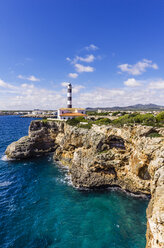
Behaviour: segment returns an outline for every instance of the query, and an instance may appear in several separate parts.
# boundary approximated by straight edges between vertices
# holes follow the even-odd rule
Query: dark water
[[[6,161],[2,160],[6,146],[13,141],[27,134],[29,124],[31,120],[12,116],[4,116],[0,118],[0,159],[0,198],[0,247],[5,248],[13,247],[16,248],[104,248],[145,248],[146,219],[145,212],[148,202],[146,199],[136,198],[119,191],[78,191],[68,184],[69,180],[66,176],[66,172],[59,168],[52,160],[51,156],[39,158],[28,161]]]

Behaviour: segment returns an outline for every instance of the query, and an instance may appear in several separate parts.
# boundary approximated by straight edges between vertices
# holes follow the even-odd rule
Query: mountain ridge
[[[99,109],[102,110],[164,110],[164,106],[162,106],[150,103],[151,104],[138,104],[122,107],[118,106],[110,107],[99,107],[93,108],[89,107],[85,109],[88,110],[86,111],[93,110],[91,111]]]

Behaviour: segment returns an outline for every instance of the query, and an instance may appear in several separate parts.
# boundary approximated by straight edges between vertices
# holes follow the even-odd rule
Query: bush
[[[94,115],[94,116],[98,114],[96,111],[87,111],[86,113],[88,116],[93,115]]]
[[[122,117],[123,116],[127,114],[128,113],[124,111],[120,113]]]
[[[96,111],[88,111],[85,113],[89,116],[105,116],[109,115],[109,112],[105,112],[99,113]]]
[[[157,122],[159,123],[163,123],[164,125],[164,111],[163,111],[159,113],[156,117]]]
[[[78,119],[77,121],[75,117],[74,119],[70,119],[66,121],[66,123],[72,126],[76,126],[79,122]]]
[[[148,125],[154,125],[156,121],[156,120],[153,114],[137,114],[136,116],[132,117],[132,118],[134,122],[134,123],[138,123]]]
[[[132,121],[130,118],[129,114],[127,114],[125,115],[120,117],[112,121],[112,124],[117,125],[121,125],[129,123],[133,122]]]
[[[141,114],[136,113],[132,114],[127,114],[118,118],[118,119],[113,120],[112,123],[115,125],[133,124],[141,124],[154,126],[156,123],[156,119],[153,114]]]
[[[147,135],[147,137],[154,138],[158,137],[162,137],[162,135],[155,131],[153,132],[151,132],[151,133]]]
[[[120,111],[115,111],[117,112],[113,112],[112,115],[112,116],[116,116],[121,113],[120,112]]]
[[[154,115],[149,113],[145,114],[140,114],[136,112],[137,113],[129,114],[125,114],[112,121],[110,119],[106,118],[100,118],[94,121],[90,121],[85,119],[82,117],[78,117],[74,119],[67,120],[67,122],[69,125],[76,126],[80,124],[80,122],[86,122],[89,124],[83,125],[78,126],[80,127],[87,128],[91,128],[92,124],[101,125],[106,125],[110,124],[118,126],[121,126],[125,124],[138,124],[152,126],[162,126],[164,123],[164,111],[160,113],[155,117],[154,116]]]
[[[81,122],[86,122],[85,118],[83,117],[77,117],[73,119],[69,119],[65,122],[68,124],[72,126],[76,126],[77,125]]]
[[[80,124],[77,126],[81,128],[90,129],[92,127],[92,123],[90,121],[90,123],[83,125],[84,124]]]
[[[112,122],[111,121],[109,118],[102,118],[100,119],[99,119],[93,122],[96,124],[101,125],[107,125]]]
[[[105,116],[109,115],[109,112],[103,112],[101,113],[97,113],[97,115],[101,116]]]

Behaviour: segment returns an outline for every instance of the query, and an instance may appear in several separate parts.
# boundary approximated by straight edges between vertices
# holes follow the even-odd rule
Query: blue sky
[[[73,100],[73,105],[79,107],[107,107],[119,105],[124,106],[140,103],[152,103],[164,105],[164,34],[163,30],[164,24],[164,0],[34,0],[0,0],[0,7],[0,109],[32,109],[36,108],[47,109],[54,109],[66,106],[66,85],[68,81],[72,83],[74,89]]]

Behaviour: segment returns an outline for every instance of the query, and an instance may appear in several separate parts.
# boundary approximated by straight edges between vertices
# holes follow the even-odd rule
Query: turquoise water
[[[145,248],[146,218],[145,213],[149,200],[140,198],[133,197],[122,192],[114,190],[98,191],[80,191],[74,188],[70,185],[66,170],[61,169],[58,165],[53,162],[51,155],[26,161],[5,161],[3,156],[5,149],[8,144],[24,135],[27,135],[28,127],[31,119],[25,119],[18,117],[11,116],[7,117],[0,117],[0,156],[2,159],[0,161],[0,247],[5,248],[82,248]]]

